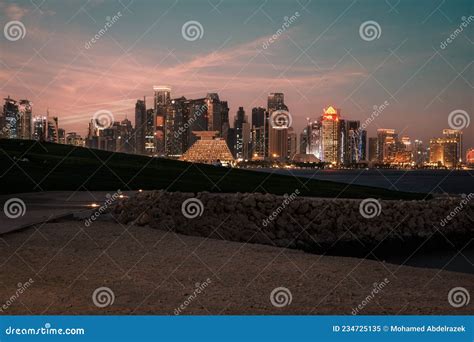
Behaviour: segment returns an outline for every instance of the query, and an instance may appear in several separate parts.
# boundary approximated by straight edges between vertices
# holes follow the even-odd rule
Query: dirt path
[[[81,220],[46,224],[42,226],[0,236],[0,314],[156,314],[171,315],[178,311],[182,314],[349,314],[360,304],[359,314],[474,314],[473,303],[460,308],[455,308],[448,303],[448,292],[455,287],[463,287],[474,295],[474,275],[394,265],[360,259],[311,255],[299,251],[180,235],[143,227],[128,227],[109,222],[97,222],[86,228]],[[92,297],[98,287],[107,287],[112,290],[114,298],[113,304],[102,308],[95,306]],[[275,299],[276,304],[288,301],[291,293],[291,303],[282,307],[273,306],[270,300],[272,291],[280,286],[286,288]],[[31,277],[31,284],[24,288]]]

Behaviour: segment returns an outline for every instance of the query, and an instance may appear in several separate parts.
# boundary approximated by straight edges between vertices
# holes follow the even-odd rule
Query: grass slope
[[[96,150],[71,146],[23,140],[9,140],[1,139],[0,144],[0,193],[11,193],[43,191],[107,190],[166,189],[170,191],[195,192],[201,191],[218,192],[257,192],[279,194],[292,193],[298,188],[302,196],[327,197],[362,198],[370,197],[388,199],[419,199],[426,198],[424,194],[398,192],[377,188],[301,178],[274,174],[269,174],[233,168],[215,167],[210,165],[186,163],[180,161]]]

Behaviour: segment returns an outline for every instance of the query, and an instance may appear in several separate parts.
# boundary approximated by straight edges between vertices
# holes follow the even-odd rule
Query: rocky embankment
[[[232,241],[264,244],[281,247],[295,248],[318,253],[349,255],[364,255],[372,251],[392,253],[402,250],[407,253],[417,248],[423,242],[423,248],[462,248],[474,236],[474,193],[463,197],[445,197],[424,201],[392,201],[372,199],[359,200],[355,199],[327,199],[300,197],[297,192],[287,196],[279,196],[268,194],[231,194],[166,192],[161,190],[140,193],[133,197],[122,201],[114,208],[114,215],[122,223],[132,223],[188,235],[199,236]]]

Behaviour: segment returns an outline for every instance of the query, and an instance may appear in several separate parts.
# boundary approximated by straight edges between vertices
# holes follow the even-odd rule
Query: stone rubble
[[[334,245],[344,248],[353,248],[363,251],[370,250],[375,246],[394,242],[397,246],[416,241],[423,241],[428,238],[447,247],[452,243],[462,245],[468,242],[474,235],[474,200],[468,201],[444,226],[440,224],[460,203],[463,197],[446,197],[424,201],[378,200],[381,205],[381,213],[373,218],[366,218],[361,215],[359,208],[362,199],[333,199],[297,197],[288,202],[288,197],[257,193],[245,193],[225,194],[202,192],[196,194],[157,190],[137,194],[133,197],[121,201],[115,206],[113,214],[120,223],[127,224],[147,225],[154,228],[188,235],[301,249],[316,252],[325,252]],[[196,198],[203,203],[202,215],[192,219],[184,216],[182,210],[183,201],[190,198]],[[286,199],[288,203],[281,210],[281,205]]]

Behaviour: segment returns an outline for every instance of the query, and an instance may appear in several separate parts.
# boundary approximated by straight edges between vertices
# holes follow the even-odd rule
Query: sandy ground
[[[112,222],[96,222],[85,228],[83,221],[68,221],[48,224],[0,236],[0,314],[152,314],[173,315],[176,309],[182,305],[181,314],[349,314],[361,303],[360,314],[474,314],[474,303],[456,309],[448,303],[448,291],[461,285],[474,295],[474,275],[394,265],[381,262],[351,258],[313,255],[293,250],[185,236],[144,227],[128,227]],[[115,298],[113,304],[99,309],[92,300],[94,290],[105,286],[112,290]],[[285,287],[291,292],[292,302],[283,307],[274,307],[270,300],[270,294],[276,287]],[[374,282],[379,284],[387,278],[388,284],[364,305],[362,303],[374,288]],[[197,285],[202,284],[209,278],[208,285],[190,301]],[[17,288],[32,278],[33,284],[19,295]]]

